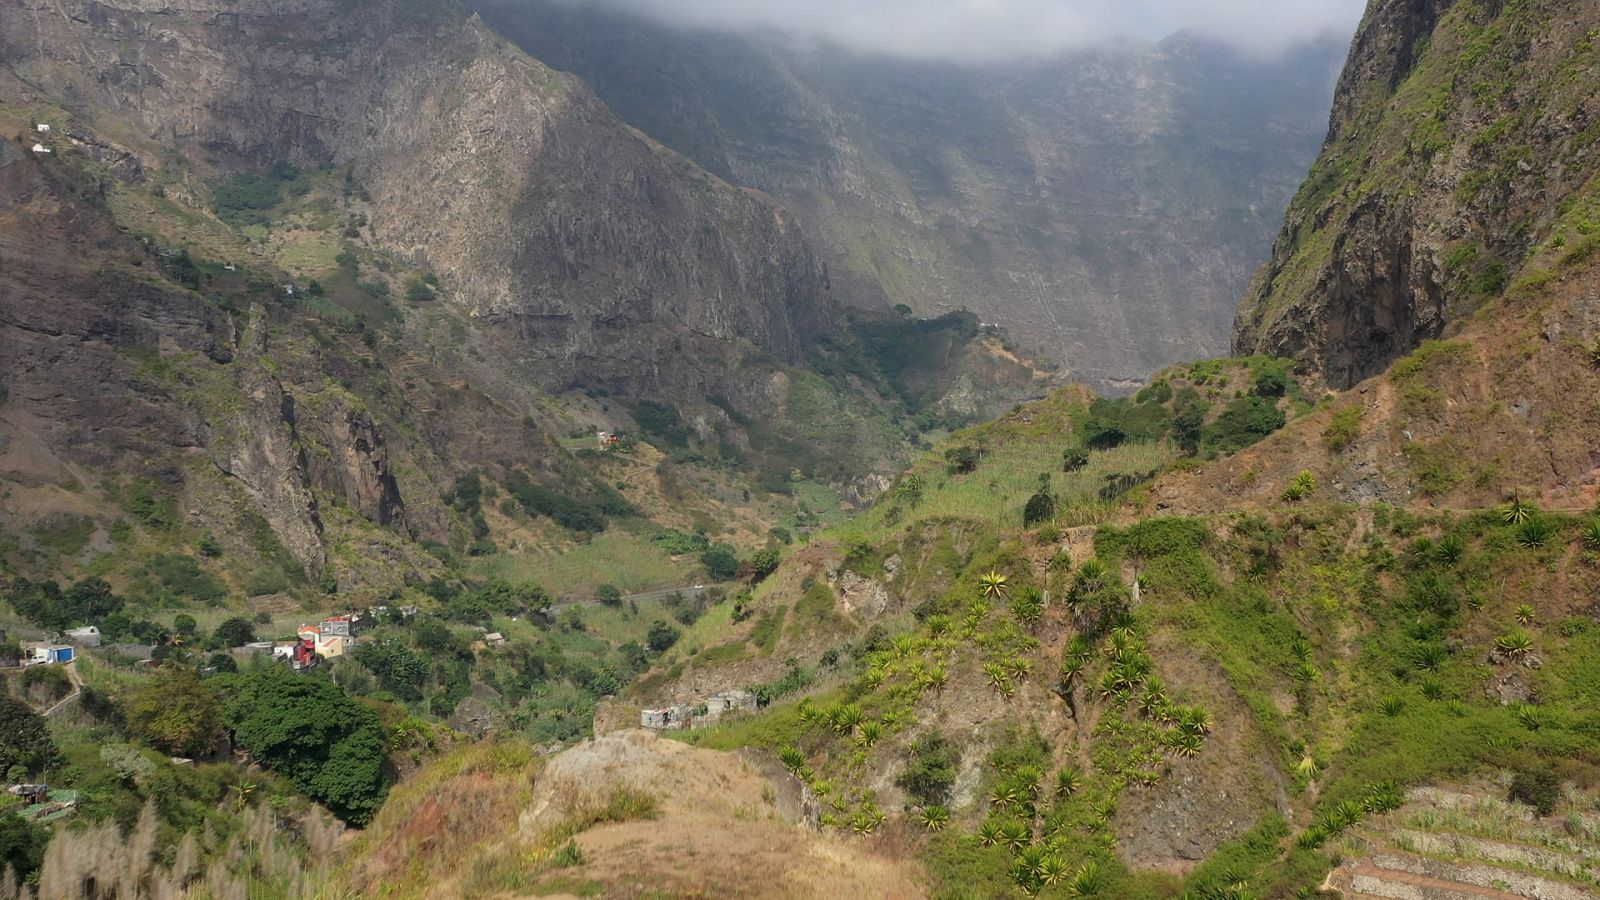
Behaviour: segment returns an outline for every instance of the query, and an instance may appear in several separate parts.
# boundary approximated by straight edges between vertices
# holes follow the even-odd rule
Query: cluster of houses
[[[621,446],[623,438],[621,434],[603,430],[601,430],[596,433],[598,449],[604,450],[613,449]]]
[[[261,642],[246,645],[247,649],[270,653],[274,658],[284,660],[296,670],[314,667],[320,660],[340,657],[352,651],[358,639],[358,634],[372,625],[380,614],[388,612],[388,606],[378,606],[364,612],[345,613],[329,616],[316,625],[300,625],[293,641]],[[397,608],[398,614],[406,619],[419,613],[416,606],[402,606]]]
[[[43,143],[42,140],[37,140],[33,145],[31,149],[35,154],[49,154],[53,151]],[[36,132],[42,137],[49,135],[52,130],[51,125],[44,123],[38,123],[35,127]]]
[[[744,690],[733,690],[714,694],[697,704],[681,704],[659,708],[641,710],[641,726],[650,729],[689,729],[706,726],[714,723],[730,712],[756,712],[758,704],[755,694]]]

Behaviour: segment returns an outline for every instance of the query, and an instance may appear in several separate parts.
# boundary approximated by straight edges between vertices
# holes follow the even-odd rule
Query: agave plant
[[[1404,791],[1394,782],[1385,780],[1375,784],[1363,802],[1366,811],[1372,813],[1383,813],[1399,808],[1405,801]]]
[[[1421,690],[1425,698],[1431,701],[1438,701],[1443,699],[1445,691],[1443,683],[1437,677],[1429,676],[1422,679],[1420,683]]]
[[[1004,666],[1009,676],[1018,681],[1025,680],[1031,674],[1033,666],[1033,659],[1023,656],[1015,656],[1006,660]]]
[[[1600,550],[1600,521],[1592,521],[1583,528],[1582,538],[1585,546],[1591,550]]]
[[[884,732],[884,728],[878,721],[866,721],[861,724],[857,730],[856,737],[856,742],[859,747],[867,749],[875,745],[881,738]]]
[[[1289,502],[1297,502],[1310,496],[1317,490],[1317,482],[1313,473],[1309,470],[1302,470],[1284,490],[1282,494],[1282,499]]]
[[[779,759],[792,774],[799,771],[806,766],[806,756],[797,747],[791,744],[784,747],[779,751]]]
[[[1015,785],[1009,782],[1004,782],[995,786],[990,795],[991,804],[997,808],[1005,809],[1020,803],[1023,798],[1021,790]]]
[[[948,670],[942,665],[936,665],[925,670],[918,684],[924,688],[930,688],[936,691],[941,691],[948,682]]]
[[[1537,514],[1537,507],[1532,503],[1522,500],[1520,496],[1514,495],[1511,500],[1501,507],[1500,516],[1503,523],[1510,525],[1521,525],[1531,520]]]
[[[1533,651],[1534,643],[1532,636],[1524,630],[1519,627],[1497,637],[1494,645],[1500,653],[1513,658],[1525,657]]]
[[[1536,549],[1544,546],[1555,533],[1555,528],[1551,523],[1541,518],[1532,518],[1520,523],[1516,530],[1516,540],[1518,545],[1526,549]]]
[[[1531,731],[1538,731],[1543,724],[1543,717],[1539,708],[1526,704],[1521,704],[1516,708],[1515,716],[1520,724],[1525,728]]]
[[[1435,671],[1445,663],[1447,656],[1447,649],[1441,644],[1431,642],[1419,645],[1412,650],[1412,662],[1419,669],[1426,671]]]
[[[831,709],[829,716],[830,723],[834,731],[842,735],[849,733],[866,719],[860,706],[856,704],[842,704]]]
[[[992,819],[987,819],[978,826],[976,836],[981,846],[996,846],[1004,839],[999,823]]]
[[[1163,738],[1163,743],[1173,752],[1180,756],[1187,757],[1197,756],[1203,747],[1203,740],[1200,735],[1192,732],[1180,730],[1171,730]]]
[[[1061,883],[1067,879],[1071,873],[1069,866],[1058,854],[1049,853],[1039,862],[1037,871],[1039,880],[1044,886],[1053,886]]]
[[[1083,563],[1078,569],[1075,580],[1075,585],[1082,593],[1095,593],[1105,588],[1109,580],[1110,572],[1106,564],[1097,558],[1091,558]]]
[[[1083,778],[1080,772],[1075,768],[1068,766],[1059,771],[1056,778],[1055,794],[1059,797],[1069,797],[1076,793],[1083,786]]]
[[[1090,860],[1083,865],[1068,883],[1070,895],[1075,898],[1095,896],[1099,894],[1105,885],[1105,877],[1097,861]]]
[[[944,806],[935,804],[924,808],[918,814],[919,820],[926,830],[930,832],[938,832],[948,825],[950,817],[948,809]]]
[[[1533,606],[1526,604],[1521,604],[1515,609],[1514,616],[1518,624],[1522,626],[1529,626],[1533,624],[1536,615]]]
[[[929,617],[924,623],[930,635],[937,637],[942,636],[948,632],[952,625],[952,620],[950,616],[945,614],[936,614]]]
[[[1448,534],[1440,539],[1434,547],[1433,552],[1436,559],[1445,564],[1453,566],[1461,559],[1465,552],[1466,547],[1463,538],[1456,534]]]
[[[979,587],[983,596],[989,598],[998,598],[1005,595],[1008,577],[994,569],[979,575]]]
[[[1204,735],[1209,733],[1212,727],[1212,720],[1210,714],[1200,706],[1186,706],[1179,710],[1177,720],[1180,731],[1196,735]]]
[[[1320,773],[1320,766],[1315,757],[1309,753],[1304,754],[1299,762],[1296,766],[1296,772],[1300,775],[1308,780],[1313,780],[1317,778]]]
[[[1385,716],[1393,718],[1398,716],[1404,711],[1405,705],[1404,699],[1397,696],[1387,696],[1380,701],[1379,706],[1380,710]]]
[[[1010,677],[1005,667],[998,663],[991,662],[984,665],[983,670],[991,686],[1005,694],[1010,685]]]
[[[1011,819],[1003,823],[1000,828],[1002,841],[1013,849],[1017,850],[1029,844],[1032,836],[1029,827],[1020,820]]]

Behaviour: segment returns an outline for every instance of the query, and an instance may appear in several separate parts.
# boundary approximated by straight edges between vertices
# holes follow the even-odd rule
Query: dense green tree
[[[781,552],[775,547],[767,547],[753,553],[749,559],[752,580],[758,582],[772,574],[777,568],[781,560]]]
[[[615,608],[620,606],[622,601],[622,592],[615,585],[609,584],[603,584],[596,588],[596,597],[603,604],[609,607]]]
[[[127,698],[124,713],[129,730],[134,736],[171,755],[193,757],[208,754],[222,734],[222,713],[220,705],[208,682],[202,682],[194,671],[186,667],[168,665],[163,667]]]
[[[45,848],[50,835],[41,827],[12,814],[0,816],[0,865],[9,867],[19,880],[25,880],[40,868]]]
[[[711,547],[701,554],[700,559],[709,577],[717,581],[725,581],[737,575],[739,564],[733,548],[719,544]]]
[[[407,701],[421,700],[423,686],[427,681],[429,670],[426,660],[400,642],[389,637],[363,641],[354,650],[354,658],[377,677],[380,687]]]
[[[233,730],[238,745],[248,750],[261,765],[291,779],[303,792],[352,824],[365,824],[381,804],[387,785],[383,774],[384,738],[375,711],[347,697],[331,682],[312,677],[304,677],[282,666],[262,665],[236,675],[221,676],[225,721]]]
[[[249,620],[242,617],[231,617],[220,623],[216,629],[215,634],[221,641],[225,647],[238,647],[255,641],[256,637],[253,624]]]
[[[1185,455],[1195,455],[1198,451],[1202,440],[1205,415],[1205,407],[1197,391],[1186,387],[1177,393],[1173,405],[1172,433],[1174,441]]]
[[[46,720],[22,700],[8,696],[0,696],[0,775],[20,766],[32,774],[56,766],[60,761],[60,754],[49,732]]]
[[[680,636],[679,630],[657,619],[651,626],[647,635],[647,645],[651,651],[658,653],[663,652],[675,644]]]

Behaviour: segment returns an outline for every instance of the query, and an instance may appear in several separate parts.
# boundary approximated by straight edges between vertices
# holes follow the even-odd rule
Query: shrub
[[[1258,396],[1245,395],[1236,398],[1223,408],[1223,412],[1205,430],[1203,444],[1219,452],[1230,453],[1251,445],[1282,427],[1286,421],[1286,416],[1274,402]]]
[[[1540,816],[1547,816],[1553,813],[1561,797],[1561,788],[1559,780],[1553,771],[1543,768],[1538,769],[1520,769],[1514,772],[1508,795],[1512,801],[1524,803],[1534,808]]]
[[[436,297],[435,292],[431,286],[421,278],[414,276],[407,281],[405,291],[405,298],[410,301],[417,302],[433,301]]]
[[[1325,444],[1330,452],[1339,453],[1348,447],[1359,435],[1363,411],[1359,403],[1342,408],[1333,414],[1323,436]]]
[[[1032,495],[1027,502],[1024,510],[1024,527],[1030,527],[1038,523],[1051,520],[1055,514],[1055,502],[1047,488],[1042,488]]]
[[[967,474],[975,471],[979,462],[980,454],[977,448],[970,446],[961,446],[948,449],[945,453],[948,473],[954,475]]]
[[[681,635],[680,631],[660,620],[656,620],[651,626],[647,635],[647,645],[650,650],[657,653],[663,652],[675,644]]]
[[[1063,461],[1062,470],[1069,473],[1076,472],[1088,466],[1089,458],[1087,451],[1080,447],[1074,446],[1066,449],[1063,453]]]

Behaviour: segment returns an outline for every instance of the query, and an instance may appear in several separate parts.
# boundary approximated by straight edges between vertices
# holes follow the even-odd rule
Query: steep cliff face
[[[188,155],[190,164],[230,172],[286,160],[305,167],[344,167],[373,200],[372,232],[378,243],[442,274],[451,298],[475,314],[511,321],[552,377],[580,378],[585,361],[607,358],[615,370],[656,366],[656,348],[676,335],[748,340],[779,358],[794,361],[830,318],[826,278],[789,215],[772,203],[720,182],[624,128],[581,83],[527,58],[476,22],[427,4],[342,2],[149,4],[87,0],[9,0],[0,10],[0,53],[23,93],[49,99],[121,136],[153,160]]]
[[[836,294],[862,305],[905,303],[926,316],[962,307],[1007,326],[1020,342],[1093,385],[1124,388],[1164,365],[1222,352],[1238,296],[1268,248],[1271,232],[1316,150],[1341,45],[1306,46],[1273,63],[1240,59],[1224,48],[1180,36],[1155,47],[1131,47],[1045,63],[971,68],[860,57],[827,48],[800,49],[780,40],[685,32],[559,0],[480,0],[472,4],[495,28],[547,63],[579,74],[627,121],[728,180],[762,189],[794,210],[828,262]]]
[[[1332,387],[1347,387],[1378,372],[1428,338],[1448,333],[1481,305],[1524,279],[1544,277],[1529,262],[1600,173],[1600,78],[1594,41],[1600,10],[1591,3],[1461,0],[1374,0],[1354,45],[1336,95],[1327,144],[1290,208],[1270,261],[1259,273],[1240,308],[1234,331],[1235,352],[1294,355]]]

